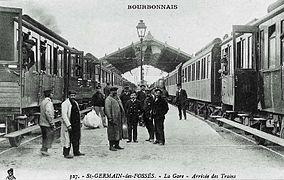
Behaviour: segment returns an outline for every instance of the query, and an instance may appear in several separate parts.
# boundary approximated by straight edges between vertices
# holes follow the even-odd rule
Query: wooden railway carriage
[[[202,107],[206,104],[219,105],[221,96],[221,86],[220,75],[217,70],[220,69],[220,49],[221,39],[216,38],[198,52],[197,52],[193,58],[183,64],[182,69],[182,87],[186,90],[188,97],[189,102],[194,111],[196,111]]]
[[[26,127],[38,117],[39,108],[39,104],[43,98],[43,91],[49,89],[53,89],[54,93],[54,100],[55,108],[60,107],[60,104],[67,94],[69,86],[72,82],[72,69],[71,65],[74,60],[80,62],[83,52],[68,47],[68,41],[61,37],[33,19],[26,15],[22,15],[22,9],[0,7],[0,20],[1,24],[0,31],[0,106],[0,129],[2,134],[6,134]],[[9,139],[12,146],[17,146],[20,142],[20,137],[10,137]],[[26,43],[33,42],[32,51],[27,51]]]

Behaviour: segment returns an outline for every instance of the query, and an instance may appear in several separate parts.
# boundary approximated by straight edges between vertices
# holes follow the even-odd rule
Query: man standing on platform
[[[181,84],[179,84],[181,83],[177,84],[176,101],[176,105],[178,106],[179,115],[180,121],[182,118],[182,111],[183,113],[185,121],[186,119],[186,106],[187,98],[187,94],[185,90],[181,88]]]
[[[126,102],[129,100],[130,100],[130,93],[131,93],[129,89],[129,86],[125,86],[124,90],[123,91],[120,96],[120,98],[122,102],[124,109],[125,109]]]
[[[110,93],[110,84],[108,81],[106,84],[106,88],[105,86],[104,91],[104,92],[106,98]]]
[[[50,149],[54,138],[54,131],[55,127],[54,120],[54,107],[52,102],[53,94],[52,90],[45,90],[44,93],[45,99],[41,102],[40,109],[40,118],[39,125],[41,129],[42,135],[42,143],[41,154],[45,156],[49,156],[48,149],[49,147]]]
[[[96,91],[94,95],[92,97],[92,106],[93,106],[95,111],[97,115],[101,117],[103,126],[106,127],[107,127],[107,125],[104,111],[105,97],[101,91],[101,87],[100,85],[96,87]]]
[[[155,92],[155,100],[153,104],[152,112],[152,116],[154,120],[155,127],[156,141],[153,143],[163,145],[165,144],[164,125],[165,116],[169,109],[167,101],[162,97],[162,90],[160,89],[156,89]]]
[[[143,106],[144,101],[146,97],[145,87],[147,87],[145,85],[141,84],[140,87],[140,91],[137,92],[137,99],[141,102],[141,106]],[[143,116],[141,120],[140,118],[139,124],[140,126],[144,126],[144,123],[145,119],[144,121]]]
[[[109,96],[106,98],[105,105],[105,112],[108,120],[108,124],[107,131],[109,143],[109,150],[111,151],[115,151],[123,149],[125,149],[119,146],[119,142],[122,138],[122,127],[124,114],[125,115],[123,106],[121,102],[121,101],[117,95],[117,87],[111,87]]]
[[[69,97],[63,102],[61,106],[62,110],[62,119],[63,121],[61,127],[61,142],[63,146],[63,154],[65,158],[72,158],[74,157],[69,154],[70,152],[71,144],[72,144],[74,156],[81,156],[86,155],[79,151],[80,140],[81,136],[81,128],[80,111],[79,106],[75,99],[76,95],[76,91],[69,91],[68,95]]]
[[[146,99],[144,100],[143,109],[143,118],[145,122],[145,125],[147,129],[149,134],[149,138],[145,140],[148,141],[153,142],[154,140],[154,127],[153,120],[151,116],[153,103],[154,103],[154,99],[152,95],[150,90],[148,88],[146,91]]]
[[[126,106],[125,104],[125,109],[127,117],[128,125],[128,139],[127,143],[130,143],[132,140],[132,136],[133,138],[133,142],[137,143],[137,128],[139,119],[142,115],[142,108],[141,104],[142,104],[139,100],[135,99],[137,98],[136,92],[132,92],[130,98],[131,96],[131,99],[127,101]],[[133,137],[132,135],[133,133]]]

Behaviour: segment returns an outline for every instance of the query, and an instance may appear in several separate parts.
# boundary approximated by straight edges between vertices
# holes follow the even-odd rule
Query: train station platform
[[[119,179],[146,179],[145,177],[153,177],[148,179],[211,179],[215,175],[216,179],[284,179],[284,158],[276,155],[271,152],[260,147],[253,143],[239,137],[229,136],[225,136],[216,131],[213,127],[206,122],[188,114],[187,120],[179,120],[178,115],[177,108],[170,104],[170,110],[166,116],[165,127],[166,144],[163,146],[144,141],[148,138],[146,127],[138,127],[138,143],[127,143],[125,139],[119,144],[126,149],[114,152],[109,151],[107,137],[106,128],[98,129],[90,129],[82,128],[81,152],[87,155],[68,159],[63,158],[61,145],[59,140],[55,141],[50,152],[51,156],[47,157],[40,156],[41,139],[39,138],[0,154],[0,179],[6,177],[6,173],[9,168],[14,168],[14,173],[17,179],[58,179],[75,179],[76,176],[80,179],[106,179],[103,174],[114,175],[118,175]],[[91,175],[93,178],[86,178]],[[109,173],[119,173],[117,174],[107,174]],[[69,175],[78,175],[73,177]]]

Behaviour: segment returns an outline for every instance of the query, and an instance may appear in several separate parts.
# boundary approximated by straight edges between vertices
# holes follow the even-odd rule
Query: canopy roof
[[[163,43],[153,38],[153,37],[149,31],[147,35],[141,45],[140,41],[132,43],[128,46],[121,49],[120,48],[116,51],[99,59],[108,62],[114,66],[122,73],[128,72],[137,67],[141,66],[141,46],[142,44],[143,65],[150,65],[166,72],[170,72],[175,69],[177,65],[190,59],[192,56],[184,52],[179,49],[174,48],[170,46],[166,43]]]

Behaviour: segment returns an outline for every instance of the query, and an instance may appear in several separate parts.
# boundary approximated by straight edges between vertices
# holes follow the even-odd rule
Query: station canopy
[[[131,70],[140,66],[141,64],[141,45],[142,47],[142,57],[143,65],[150,65],[168,73],[174,70],[177,65],[190,59],[192,56],[180,50],[170,46],[166,43],[163,43],[153,38],[153,37],[149,31],[142,43],[139,41],[132,43],[128,46],[121,49],[120,48],[116,51],[99,59],[102,61],[106,61],[111,64],[123,74]]]

